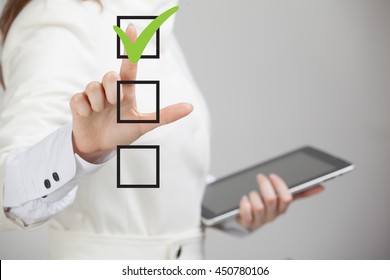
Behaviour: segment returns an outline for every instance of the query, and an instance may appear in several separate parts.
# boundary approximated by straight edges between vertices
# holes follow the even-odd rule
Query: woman
[[[116,60],[116,35],[112,28],[118,15],[158,15],[175,5],[177,1],[165,0],[136,1],[118,0],[84,1],[76,0],[13,0],[7,2],[2,19],[3,45],[2,66],[5,91],[0,124],[0,158],[2,190],[0,199],[4,210],[0,215],[1,229],[33,229],[50,221],[50,258],[154,259],[175,258],[203,258],[203,233],[200,223],[200,209],[209,163],[209,126],[207,108],[201,95],[189,72],[179,47],[172,33],[173,19],[168,20],[161,29],[161,58],[157,60],[141,60],[138,66],[126,60]],[[240,201],[240,213],[236,220],[222,224],[221,229],[242,234],[257,228],[284,212],[292,199],[282,179],[275,175],[267,177],[259,174],[258,179],[260,194],[254,191]],[[116,189],[116,176],[115,147],[120,144],[160,145],[161,180],[159,189]],[[118,80],[136,80],[161,80],[161,121],[159,125],[147,124],[116,124],[116,84]],[[124,156],[121,165],[126,180],[137,178],[153,168],[154,164],[139,155]],[[139,114],[135,102],[135,87],[128,85],[122,88],[120,105],[126,119],[152,119],[154,114]],[[135,20],[125,31],[134,42],[136,38],[136,28],[139,23]],[[137,103],[148,102],[147,95],[137,95]]]

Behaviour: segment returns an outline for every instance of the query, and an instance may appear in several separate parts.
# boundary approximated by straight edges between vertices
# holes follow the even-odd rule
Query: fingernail
[[[134,24],[133,23],[129,23],[126,29],[127,32],[129,28],[136,30],[136,28]]]

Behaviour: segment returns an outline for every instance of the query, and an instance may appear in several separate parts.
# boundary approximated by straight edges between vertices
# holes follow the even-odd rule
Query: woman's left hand
[[[323,191],[324,187],[320,185],[298,194],[299,195],[294,196],[290,193],[286,184],[279,176],[272,174],[267,177],[261,174],[258,174],[257,179],[260,193],[256,191],[251,191],[247,197],[247,195],[243,196],[240,202],[240,212],[237,218],[237,222],[244,227],[251,230],[259,228],[264,224],[272,221],[281,214],[285,213],[288,207],[293,200],[313,195]]]

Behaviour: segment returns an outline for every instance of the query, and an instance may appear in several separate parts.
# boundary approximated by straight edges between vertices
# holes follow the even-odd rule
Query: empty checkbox
[[[122,145],[117,147],[117,188],[159,188],[160,181],[159,174],[159,146],[153,145]]]
[[[124,99],[126,99],[126,94],[133,94],[130,92],[135,91],[135,96],[136,104],[138,112],[142,114],[149,113],[156,113],[155,118],[146,120],[141,120],[132,118],[128,112],[126,106],[133,106],[125,101],[117,102],[117,123],[160,123],[160,86],[159,81],[117,81],[117,100],[120,100],[120,94],[122,91],[124,95]],[[131,86],[135,86],[135,90],[130,90],[128,87]]]

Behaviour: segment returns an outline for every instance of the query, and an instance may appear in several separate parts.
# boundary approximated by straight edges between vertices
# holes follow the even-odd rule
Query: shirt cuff
[[[17,207],[22,205],[29,201],[47,196],[59,189],[70,181],[76,175],[76,165],[74,157],[72,142],[72,126],[69,124],[57,130],[36,144],[30,147],[17,150],[8,156],[5,163],[4,184],[4,207]]]
[[[110,152],[99,159],[98,163],[89,163],[73,152],[72,135],[72,126],[69,124],[59,129],[47,137],[37,144],[28,148],[17,150],[8,157],[6,161],[4,179],[4,190],[3,205],[7,217],[19,223],[20,219],[27,225],[48,219],[63,210],[73,202],[77,191],[77,185],[84,179],[90,176],[97,171],[108,161],[115,155],[115,151]]]
[[[83,180],[89,177],[96,172],[102,167],[111,159],[115,156],[115,151],[113,151],[96,161],[99,163],[90,163],[82,158],[78,155],[74,153],[74,158],[76,166],[76,174],[67,184],[63,186],[59,189],[48,195],[42,200],[45,202],[54,202],[59,200],[63,198],[74,188]]]

